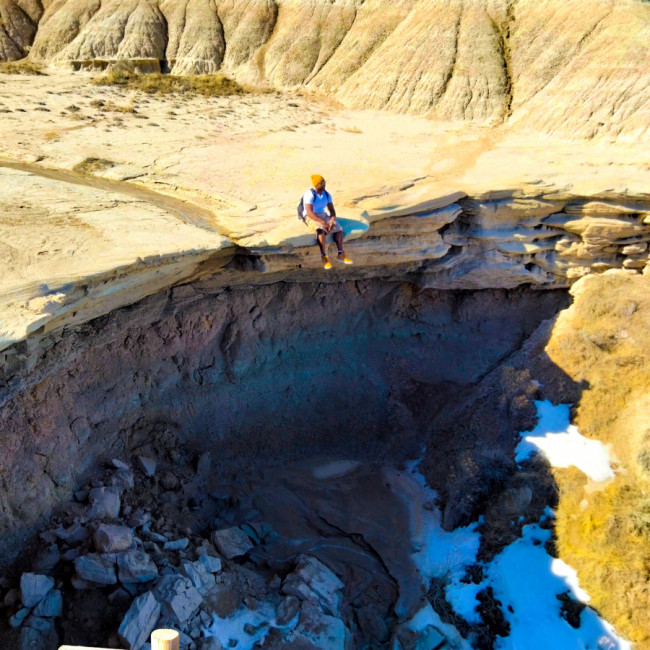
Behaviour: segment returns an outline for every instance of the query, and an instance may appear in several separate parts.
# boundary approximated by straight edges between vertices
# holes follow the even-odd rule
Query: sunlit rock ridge
[[[348,106],[428,114],[436,118],[494,124],[510,119],[540,132],[586,137],[598,135],[639,137],[650,126],[650,73],[648,44],[650,40],[650,5],[640,0],[368,0],[244,0],[0,0],[0,60],[15,60],[27,56],[38,62],[98,67],[119,59],[134,59],[178,73],[228,73],[241,81],[281,88],[304,86],[336,98]]]

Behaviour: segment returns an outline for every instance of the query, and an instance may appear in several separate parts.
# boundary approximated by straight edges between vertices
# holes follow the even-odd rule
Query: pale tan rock
[[[0,0],[0,61],[11,61],[24,58],[29,51],[37,31],[38,22],[43,13],[43,6],[39,0]]]
[[[626,255],[640,255],[648,250],[648,242],[638,242],[640,243],[631,244],[624,246],[621,250],[621,254]]]
[[[14,0],[4,0],[5,14],[13,16],[0,43],[0,60],[23,57],[33,39],[31,57],[37,61],[85,65],[130,58],[150,68],[160,61],[174,73],[211,73],[221,70],[243,81],[282,88],[305,86],[350,106],[425,114],[444,120],[497,124],[509,120],[521,130],[584,138],[645,138],[650,122],[650,7],[641,0],[626,0],[616,3],[606,0],[549,0],[542,2],[412,0],[364,2],[357,0],[218,0],[141,0],[111,0],[100,5],[98,0],[57,0],[48,6],[34,38],[39,5],[33,0],[26,14]]]
[[[223,60],[225,49],[225,42],[222,24],[217,13],[216,3],[202,0],[185,0],[181,2],[166,0],[160,6],[169,27],[168,38],[165,55],[173,74],[194,73],[204,74],[218,71]]]

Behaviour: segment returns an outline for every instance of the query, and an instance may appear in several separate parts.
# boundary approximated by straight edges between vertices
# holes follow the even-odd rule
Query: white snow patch
[[[556,595],[568,592],[572,598],[583,602],[589,598],[579,587],[575,571],[563,562],[552,558],[546,551],[543,544],[550,536],[550,531],[541,529],[537,523],[524,527],[522,538],[509,545],[488,566],[485,584],[493,587],[495,597],[502,603],[502,611],[511,628],[509,637],[498,637],[495,647],[499,650],[546,650],[550,647],[560,650],[626,650],[632,647],[630,643],[617,637],[611,626],[598,617],[597,613],[589,608],[583,610],[580,617],[581,626],[575,630],[560,614],[561,604]]]
[[[403,629],[413,630],[421,633],[431,626],[437,629],[440,633],[446,637],[447,641],[445,648],[449,647],[458,650],[471,650],[470,644],[462,637],[454,626],[443,622],[437,612],[435,612],[429,603],[425,603],[421,609],[408,621],[403,625]],[[396,644],[392,645],[394,649],[401,647]]]
[[[415,470],[416,464],[410,464],[410,473],[414,481],[414,489],[418,497],[419,515],[417,530],[412,530],[412,546],[415,550],[412,559],[422,577],[423,585],[428,586],[433,578],[449,577],[453,580],[459,580],[464,576],[466,567],[474,563],[480,543],[480,536],[476,531],[477,523],[450,532],[444,531],[441,525],[442,516],[440,510],[434,506],[431,510],[425,510],[421,504],[434,502],[438,497],[437,493],[426,484],[426,479]]]
[[[236,611],[227,618],[220,618],[213,612],[211,625],[206,627],[200,629],[205,637],[217,637],[225,649],[230,647],[230,640],[237,641],[236,648],[240,650],[252,650],[256,644],[266,638],[272,626],[282,629],[290,629],[296,626],[299,618],[298,614],[285,626],[277,625],[274,608],[270,603],[262,603],[257,611],[253,611],[243,607]],[[247,623],[255,629],[253,634],[247,633],[244,628]]]
[[[321,480],[326,479],[340,477],[345,475],[353,471],[359,467],[360,462],[356,461],[334,461],[315,467],[312,473],[314,477]]]
[[[481,623],[482,619],[476,609],[479,604],[476,594],[490,585],[511,628],[509,637],[497,637],[496,650],[630,650],[633,645],[617,636],[612,626],[600,618],[595,611],[587,607],[581,612],[579,629],[574,629],[560,614],[562,604],[556,596],[568,592],[573,599],[587,603],[589,595],[580,588],[576,572],[564,562],[549,555],[543,546],[552,534],[537,523],[523,527],[522,537],[508,546],[488,564],[481,563],[484,578],[479,585],[460,582],[467,567],[475,563],[480,540],[475,524],[450,532],[442,530],[440,509],[425,510],[423,506],[437,499],[436,492],[426,485],[425,478],[416,471],[417,463],[409,467],[412,508],[411,512],[417,523],[412,530],[413,547],[417,549],[411,556],[421,575],[423,587],[428,590],[432,578],[444,578],[447,583],[446,597],[456,613],[471,623]],[[437,614],[430,608],[425,607],[407,624],[412,629],[423,629],[431,625],[444,632]],[[559,414],[552,409],[555,419],[555,428],[546,418],[547,432],[568,424],[568,406],[564,405]],[[542,522],[554,517],[553,511],[547,507],[540,518]]]
[[[540,450],[553,467],[565,468],[574,465],[593,480],[599,482],[614,478],[614,473],[610,465],[610,459],[607,449],[601,442],[583,437],[575,426],[570,424],[568,404],[553,405],[550,401],[536,401],[538,423],[532,431],[522,432],[523,441],[516,448],[516,461],[520,462]]]

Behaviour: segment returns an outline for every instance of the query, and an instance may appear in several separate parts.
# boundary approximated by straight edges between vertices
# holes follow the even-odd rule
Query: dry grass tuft
[[[209,75],[174,75],[157,73],[147,74],[142,74],[135,72],[125,63],[116,65],[104,75],[94,80],[94,84],[106,86],[119,86],[151,94],[196,94],[206,96],[224,96],[242,94],[246,91],[235,81],[221,74]]]
[[[58,131],[52,130],[44,133],[43,136],[44,140],[52,142],[57,141],[60,139],[60,134]]]
[[[73,171],[84,174],[91,174],[112,167],[116,164],[112,161],[100,158],[88,157],[73,167]]]
[[[44,76],[48,76],[42,70],[42,66],[33,62],[23,59],[21,60],[12,62],[0,63],[0,73],[7,74],[37,75]]]

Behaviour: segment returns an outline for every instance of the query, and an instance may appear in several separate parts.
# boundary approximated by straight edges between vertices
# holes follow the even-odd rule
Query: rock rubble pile
[[[39,546],[30,568],[13,583],[5,579],[2,601],[11,631],[7,642],[18,650],[58,648],[61,643],[135,649],[147,648],[152,630],[163,627],[179,629],[182,649],[195,650],[229,647],[304,648],[351,648],[361,644],[382,647],[396,638],[400,648],[430,648],[430,638],[437,638],[436,647],[451,647],[440,630],[409,630],[407,614],[399,625],[392,607],[399,610],[394,585],[385,593],[367,580],[369,558],[350,561],[353,543],[339,554],[333,541],[329,551],[348,564],[325,563],[320,549],[327,546],[327,537],[288,539],[275,530],[249,497],[231,483],[208,487],[209,456],[197,458],[194,471],[183,464],[175,471],[147,457],[135,458],[132,464],[113,458],[100,479],[93,478],[40,535]],[[358,595],[365,585],[376,593]],[[278,501],[291,500],[280,492]]]

